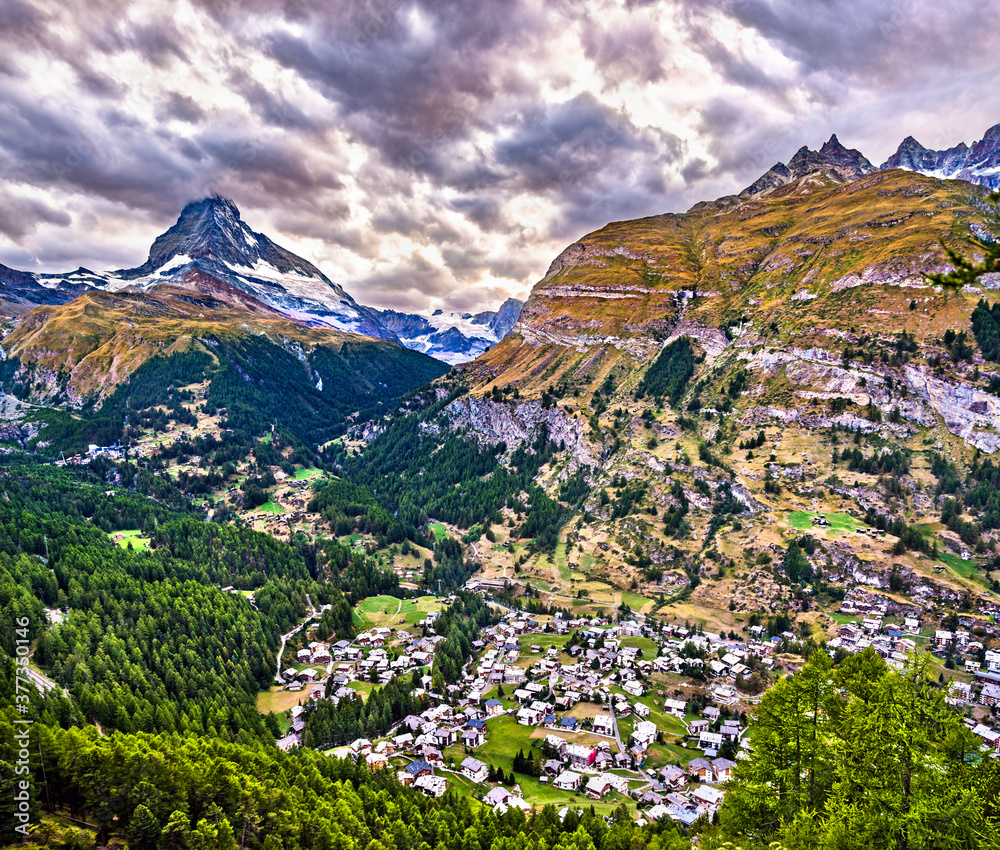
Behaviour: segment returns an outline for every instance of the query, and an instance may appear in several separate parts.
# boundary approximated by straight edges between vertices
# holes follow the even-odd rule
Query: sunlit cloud
[[[215,190],[234,198],[248,224],[315,263],[363,303],[408,310],[493,308],[506,295],[524,297],[565,245],[608,221],[687,209],[698,201],[738,191],[803,144],[818,147],[832,132],[879,163],[910,133],[931,148],[973,141],[999,119],[997,0],[943,4],[892,0],[717,0],[553,2],[542,0],[375,0],[329,3],[307,0],[197,0],[141,3],[9,0],[0,13],[0,263],[53,272],[82,265],[99,270],[140,264],[153,238],[172,223],[184,204]]]

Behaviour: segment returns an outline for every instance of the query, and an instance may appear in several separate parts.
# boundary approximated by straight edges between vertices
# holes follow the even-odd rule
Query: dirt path
[[[375,618],[376,614],[374,613],[367,615],[371,621],[373,626],[377,628],[389,626],[395,622],[396,618],[401,613],[402,603],[402,598],[397,601],[397,611],[391,614],[386,611],[378,615],[380,618],[376,623]]]
[[[397,605],[397,610],[390,618],[390,623],[394,622],[397,616],[400,614],[402,605],[402,599],[400,598]]]
[[[277,656],[275,682],[279,684],[284,684],[284,679],[282,673],[281,661],[287,640],[292,636],[297,633],[302,626],[302,622],[289,632],[281,636],[281,642]]]

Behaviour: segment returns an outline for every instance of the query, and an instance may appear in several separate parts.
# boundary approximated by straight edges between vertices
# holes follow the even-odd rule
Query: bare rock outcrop
[[[909,366],[905,370],[907,385],[933,408],[942,418],[950,431],[983,451],[991,453],[1000,449],[1000,399],[973,386],[949,382],[935,377],[925,368]]]
[[[445,409],[454,427],[469,427],[481,444],[493,444],[503,441],[510,450],[536,438],[543,426],[547,429],[548,437],[557,443],[564,444],[567,451],[578,465],[597,466],[590,444],[585,437],[585,423],[570,416],[555,406],[544,408],[538,400],[519,403],[496,402],[489,399],[464,397],[453,402]]]

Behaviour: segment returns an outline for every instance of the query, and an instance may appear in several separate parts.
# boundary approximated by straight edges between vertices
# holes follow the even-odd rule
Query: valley
[[[774,770],[813,771],[783,747],[795,735],[822,737],[823,781],[844,769],[836,753],[860,739],[883,746],[897,719],[872,729],[860,704],[885,721],[902,692],[923,707],[905,722],[928,739],[929,775],[991,783],[1000,734],[1000,466],[1000,301],[997,268],[998,199],[977,184],[895,168],[879,170],[834,140],[771,170],[744,192],[679,213],[608,224],[557,256],[526,302],[446,320],[493,330],[465,348],[475,359],[426,356],[436,325],[409,314],[363,310],[324,277],[331,292],[386,333],[321,320],[232,268],[249,244],[285,275],[316,269],[243,225],[232,202],[212,198],[190,206],[152,248],[147,266],[81,292],[14,317],[4,338],[3,502],[0,506],[0,599],[31,621],[34,661],[60,689],[32,696],[44,765],[69,776],[47,818],[87,816],[98,840],[114,835],[118,816],[67,760],[80,748],[111,771],[114,746],[163,752],[218,746],[227,763],[309,771],[317,788],[335,781],[437,818],[436,798],[460,817],[523,837],[526,822],[578,834],[584,823],[669,847],[730,840],[733,821],[754,825],[774,800]],[[183,244],[204,254],[173,274]],[[154,817],[159,825],[174,817],[180,792]]]
[[[996,4],[889,0],[579,0],[108,3],[9,0],[0,14],[0,850],[1000,850],[1000,75]]]

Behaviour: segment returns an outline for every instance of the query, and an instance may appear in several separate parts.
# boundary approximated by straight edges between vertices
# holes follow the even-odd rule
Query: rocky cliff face
[[[975,447],[989,453],[1000,451],[1000,398],[971,385],[938,379],[932,375],[928,369],[920,367],[911,367],[906,369],[907,384],[940,415],[948,429]]]
[[[789,382],[795,397],[802,400],[801,407],[748,408],[743,417],[744,424],[761,424],[769,419],[784,423],[794,422],[811,429],[836,427],[866,433],[881,433],[888,440],[904,440],[916,433],[918,428],[930,428],[940,421],[950,431],[976,448],[991,453],[1000,449],[1000,399],[974,386],[937,377],[925,365],[912,365],[899,370],[886,366],[857,364],[846,368],[835,353],[827,350],[789,348],[777,351],[741,350],[739,356],[762,384],[781,379]],[[882,418],[874,420],[849,412],[827,415],[810,414],[807,409],[808,402],[818,400],[827,404],[835,399],[850,402],[853,410],[875,408]]]
[[[513,298],[508,298],[493,314],[481,313],[476,316],[476,320],[488,317],[488,326],[497,341],[501,340],[513,329],[520,315],[524,302]]]
[[[595,460],[592,448],[585,436],[585,423],[565,413],[557,407],[544,408],[540,402],[510,403],[465,397],[452,402],[446,410],[454,428],[469,427],[479,441],[486,445],[504,442],[509,450],[535,439],[544,426],[550,439],[565,445],[566,450],[578,465],[595,466]]]

